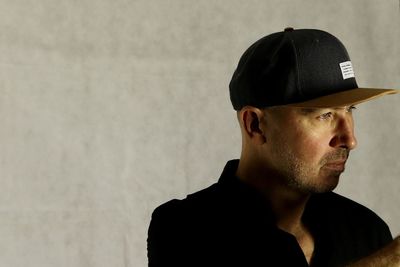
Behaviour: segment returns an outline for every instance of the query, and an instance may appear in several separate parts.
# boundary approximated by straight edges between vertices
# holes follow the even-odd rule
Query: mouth
[[[346,161],[336,161],[332,162],[329,162],[324,165],[325,168],[332,170],[339,171],[343,172],[345,169],[345,165]]]

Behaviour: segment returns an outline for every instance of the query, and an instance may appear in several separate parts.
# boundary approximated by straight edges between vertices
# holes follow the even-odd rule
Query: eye
[[[325,113],[321,115],[318,116],[317,119],[322,120],[326,120],[332,118],[333,115],[332,112],[329,112]]]
[[[347,112],[351,113],[358,108],[354,107],[356,106],[351,106],[347,108]]]

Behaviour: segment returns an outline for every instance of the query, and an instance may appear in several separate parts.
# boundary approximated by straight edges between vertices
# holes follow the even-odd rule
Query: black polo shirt
[[[148,234],[148,258],[150,267],[159,266],[308,266],[307,262],[301,249],[294,236],[277,228],[272,214],[265,202],[263,196],[246,184],[240,181],[235,175],[238,164],[238,160],[228,162],[218,182],[203,190],[187,196],[184,200],[172,200],[158,207],[153,213]],[[388,227],[375,213],[365,207],[337,194],[331,192],[312,195],[307,204],[302,219],[310,230],[315,240],[315,247],[311,266],[342,266],[368,255],[382,247],[391,241],[392,237]]]

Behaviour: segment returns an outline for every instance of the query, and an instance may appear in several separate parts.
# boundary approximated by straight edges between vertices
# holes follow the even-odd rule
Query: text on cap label
[[[342,75],[344,80],[346,79],[353,78],[355,77],[354,72],[351,61],[347,61],[339,64],[341,69]]]

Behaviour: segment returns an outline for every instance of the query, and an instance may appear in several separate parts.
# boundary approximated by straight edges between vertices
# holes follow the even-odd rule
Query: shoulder
[[[160,240],[160,238],[174,240],[180,239],[180,241],[189,242],[188,240],[202,239],[206,235],[210,236],[219,230],[223,229],[226,222],[231,221],[235,213],[231,212],[232,198],[228,196],[228,190],[224,189],[218,182],[204,189],[189,195],[183,199],[173,199],[157,207],[153,212],[148,231],[148,235],[149,239],[155,239]]]
[[[343,196],[330,192],[331,193],[316,194],[311,197],[306,209],[308,219],[319,240],[320,244],[326,244],[322,246],[329,247],[329,251],[323,253],[334,266],[338,266],[367,256],[388,244],[392,239],[390,231],[386,223],[374,212],[365,206]]]
[[[331,192],[324,194],[316,195],[315,198],[316,202],[320,203],[318,205],[332,215],[337,217],[346,218],[358,221],[362,220],[366,222],[385,223],[375,212],[361,204],[358,203],[346,197],[340,195],[336,193]]]
[[[152,216],[152,220],[157,219],[169,219],[196,214],[200,212],[205,209],[216,208],[217,204],[221,199],[220,191],[217,184],[213,184],[213,185],[194,193],[188,195],[183,199],[173,199],[169,201],[162,204],[155,209]]]
[[[314,197],[312,205],[318,207],[316,208],[334,230],[338,232],[342,231],[345,235],[350,234],[355,236],[366,237],[376,240],[380,242],[386,243],[392,239],[388,225],[372,210],[350,199],[332,192],[331,193],[321,194]]]
[[[213,203],[218,202],[219,197],[216,191],[218,191],[216,184],[195,193],[189,195],[183,199],[173,199],[157,207],[153,212],[148,230],[147,247],[148,252],[149,266],[177,266],[183,266],[190,263],[190,255],[196,252],[197,245],[205,243],[202,238],[212,229],[211,224],[211,218],[214,218],[213,214],[217,214],[215,206]]]

